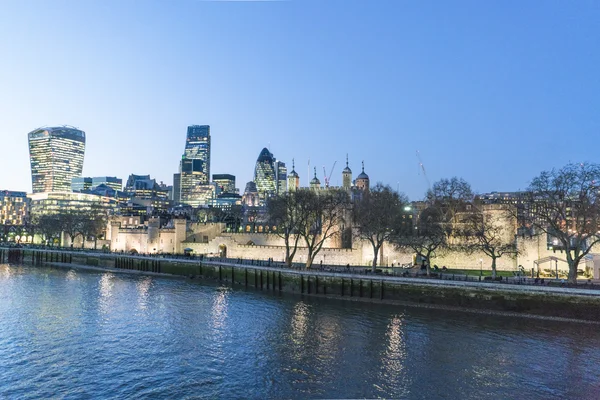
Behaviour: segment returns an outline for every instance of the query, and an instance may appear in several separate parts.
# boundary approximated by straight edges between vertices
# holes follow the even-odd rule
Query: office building
[[[287,169],[285,163],[280,161],[275,161],[274,164],[275,175],[276,187],[276,194],[284,194],[287,190]]]
[[[28,134],[33,193],[70,191],[72,179],[81,176],[83,167],[85,148],[85,132],[71,127],[63,126],[36,129]]]
[[[213,174],[212,181],[217,185],[220,190],[220,194],[233,194],[237,193],[236,184],[236,179],[234,175],[228,174]]]
[[[24,225],[28,219],[29,207],[29,201],[25,192],[2,190],[4,191],[0,191],[0,225]]]
[[[210,126],[206,125],[194,125],[187,128],[186,144],[180,165],[179,174],[174,175],[174,189],[172,197],[176,201],[186,204],[193,205],[201,203],[206,195],[206,191],[198,188],[200,186],[209,184],[210,176]],[[199,195],[202,199],[198,198]]]
[[[277,186],[275,166],[275,161],[272,153],[267,148],[263,148],[259,155],[256,162],[254,174],[254,182],[258,193],[261,198],[265,198],[273,195],[277,193]]]
[[[71,190],[74,192],[80,192],[93,189],[92,188],[92,178],[90,177],[74,177],[76,178],[72,178],[71,185]]]

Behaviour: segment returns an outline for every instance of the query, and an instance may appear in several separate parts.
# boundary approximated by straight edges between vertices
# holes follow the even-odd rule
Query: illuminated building
[[[92,211],[100,209],[107,213],[111,213],[116,209],[117,201],[113,198],[106,197],[83,193],[65,192],[46,192],[42,193],[37,193],[29,194],[30,204],[30,213],[32,220],[37,216],[44,215],[53,215],[71,211],[76,211],[81,212]]]
[[[262,199],[273,195],[277,192],[277,185],[275,167],[275,161],[272,153],[267,148],[263,148],[256,162],[254,174],[254,182],[256,185],[256,189]]]
[[[111,188],[115,191],[122,191],[122,180],[118,178],[114,177],[102,176],[104,177],[77,177],[72,179],[71,188],[73,192],[93,191],[95,189],[99,186],[103,185]]]
[[[85,147],[85,132],[75,128],[63,126],[36,129],[28,134],[32,181],[32,193],[49,192],[70,191],[72,178],[81,176],[83,166]]]
[[[194,205],[201,203],[203,199],[198,198],[201,191],[203,197],[206,190],[199,190],[197,186],[204,185],[208,185],[210,177],[210,153],[211,147],[210,126],[206,125],[192,125],[187,128],[186,144],[180,165],[179,174],[174,175],[174,188],[173,199],[185,204]]]
[[[285,163],[280,161],[275,161],[274,165],[276,186],[277,190],[277,194],[284,194],[287,190],[287,169]]]
[[[124,191],[127,196],[145,199],[152,199],[156,198],[161,199],[168,200],[169,194],[169,189],[163,185],[157,184],[155,179],[150,178],[150,175],[139,175],[131,174],[128,178]]]
[[[92,188],[92,178],[90,177],[74,177],[76,178],[72,178],[71,185],[71,190],[74,192],[79,192],[89,190]]]
[[[26,192],[22,192],[3,190],[5,191],[0,191],[0,225],[23,225],[28,218],[29,206],[28,208],[29,203]]]
[[[230,174],[213,174],[213,181],[219,188],[222,194],[234,194],[237,192],[236,187],[235,176]]]
[[[121,179],[115,177],[103,176],[100,177],[92,177],[92,182],[91,189],[93,190],[101,185],[105,185],[117,191],[122,191],[122,179]]]

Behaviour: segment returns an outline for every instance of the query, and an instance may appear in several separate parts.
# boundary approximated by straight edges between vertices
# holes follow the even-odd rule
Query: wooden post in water
[[[282,281],[281,272],[280,270],[278,274],[279,286],[279,290],[281,293],[282,289]]]

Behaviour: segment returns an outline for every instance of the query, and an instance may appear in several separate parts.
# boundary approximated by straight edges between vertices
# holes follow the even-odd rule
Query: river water
[[[196,281],[69,269],[0,265],[0,398],[120,398],[252,398],[356,398],[457,399],[508,398],[531,399],[600,399],[600,325],[594,325],[333,300],[233,289]]]

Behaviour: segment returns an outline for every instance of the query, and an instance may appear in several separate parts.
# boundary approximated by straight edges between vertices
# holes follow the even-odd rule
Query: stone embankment
[[[133,271],[151,274],[163,274],[213,280],[234,286],[266,291],[291,293],[390,303],[413,303],[428,305],[465,308],[470,310],[510,312],[548,317],[556,317],[600,322],[600,291],[575,288],[520,285],[465,281],[444,281],[432,279],[410,278],[301,270],[255,265],[180,258],[165,258],[106,253],[34,249],[24,248],[0,248],[0,263],[23,263],[33,265],[61,265],[84,266],[124,272]]]

